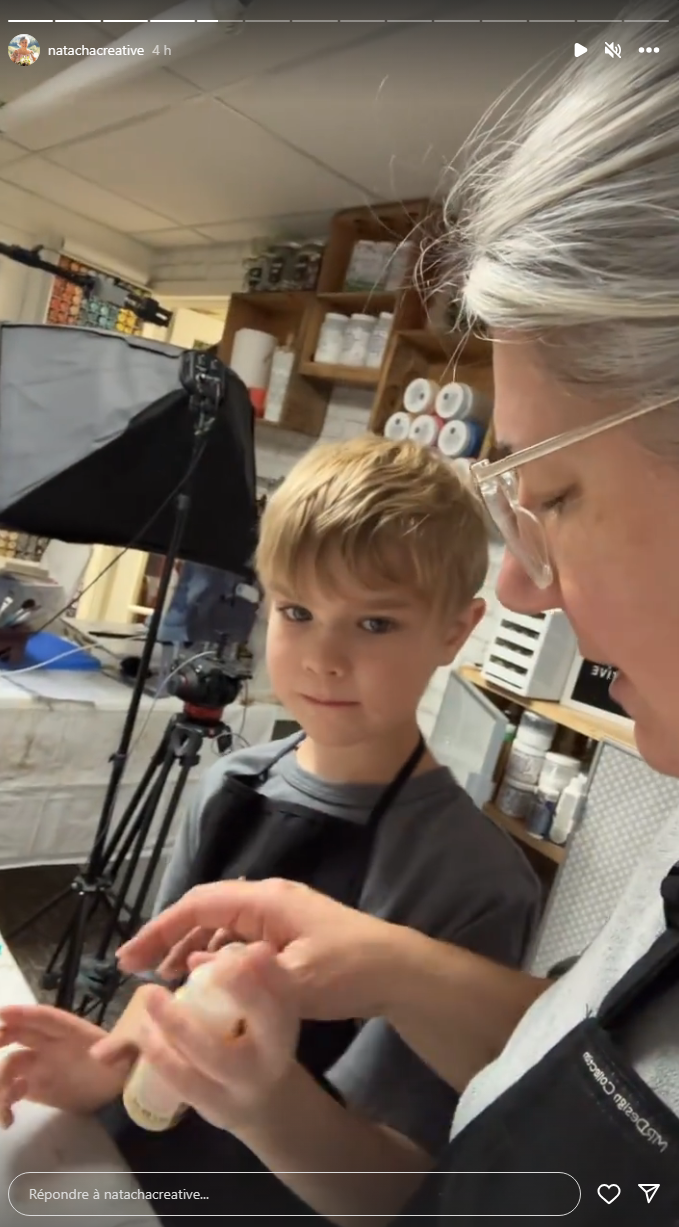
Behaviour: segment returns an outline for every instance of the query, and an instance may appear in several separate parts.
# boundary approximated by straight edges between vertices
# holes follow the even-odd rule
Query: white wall
[[[196,246],[158,251],[153,258],[151,279],[154,295],[158,297],[194,297],[203,298],[227,296],[242,289],[246,260],[256,251],[256,245],[249,241],[222,245]]]
[[[22,246],[42,245],[57,251],[63,248],[75,257],[94,264],[103,269],[142,284],[147,284],[150,276],[153,253],[141,244],[69,209],[50,203],[10,183],[2,182],[0,186],[0,213],[2,229],[21,237],[7,238],[2,234],[2,242],[18,242]],[[47,274],[37,274],[47,279]]]
[[[172,322],[168,331],[168,340],[170,344],[189,349],[197,342],[213,345],[220,341],[224,330],[224,321],[217,316],[204,313],[191,309],[180,308],[174,312]]]
[[[268,482],[281,480],[300,456],[317,442],[313,438],[293,432],[286,431],[258,419],[256,427],[256,459],[258,476]],[[331,396],[320,441],[329,441],[350,438],[367,430],[373,394],[364,391],[337,387]]]

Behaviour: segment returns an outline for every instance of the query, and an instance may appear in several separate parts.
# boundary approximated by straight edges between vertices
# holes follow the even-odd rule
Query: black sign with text
[[[588,660],[583,660],[570,696],[572,700],[582,703],[608,713],[625,717],[626,713],[614,700],[609,693],[609,688],[616,675],[616,670],[608,665]]]

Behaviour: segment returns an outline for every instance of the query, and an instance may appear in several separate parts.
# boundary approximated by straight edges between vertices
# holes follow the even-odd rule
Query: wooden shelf
[[[431,296],[426,301],[413,276],[421,245],[426,249],[441,230],[441,206],[427,197],[360,206],[336,213],[332,220],[315,291],[262,290],[240,291],[231,295],[218,355],[228,366],[235,336],[244,327],[271,333],[278,345],[290,345],[295,360],[278,422],[270,425],[317,438],[322,432],[334,384],[373,392],[369,429],[381,433],[390,414],[401,407],[404,389],[411,380],[422,376],[441,381],[453,377],[470,384],[492,400],[493,381],[490,342],[458,333],[438,331],[431,321],[447,319],[446,311],[431,314]],[[393,313],[393,322],[381,366],[377,369],[314,362],[324,318],[333,310],[346,315]],[[402,286],[393,290],[344,288],[355,244],[363,240],[398,245],[410,239],[408,267],[404,268]],[[449,295],[440,292],[446,303]]]
[[[260,310],[265,313],[278,314],[286,314],[302,312],[313,303],[315,296],[313,292],[307,291],[252,291],[248,292],[236,292],[230,296],[230,304],[245,306]]]
[[[402,291],[385,291],[372,289],[318,293],[317,297],[322,303],[336,307],[340,311],[348,313],[357,313],[366,312],[374,316],[381,312],[394,311]]]
[[[380,370],[372,368],[353,367],[339,364],[335,365],[306,362],[299,367],[299,374],[303,377],[329,383],[337,383],[369,389],[377,387],[380,376]]]
[[[503,813],[496,805],[489,803],[483,807],[486,814],[499,826],[508,832],[512,837],[538,854],[557,864],[561,864],[566,856],[566,849],[547,840],[536,838],[528,832],[521,821]]]
[[[467,335],[455,330],[445,331],[437,331],[426,329],[400,329],[398,334],[434,364],[456,356],[461,363],[468,364],[478,363],[487,366],[492,362],[492,344],[489,340],[473,335]]]
[[[458,670],[461,677],[488,692],[500,696],[559,724],[596,741],[609,740],[630,749],[637,750],[632,729],[594,713],[586,713],[565,706],[560,703],[526,698],[489,682],[482,674],[480,670],[472,666],[463,666]]]

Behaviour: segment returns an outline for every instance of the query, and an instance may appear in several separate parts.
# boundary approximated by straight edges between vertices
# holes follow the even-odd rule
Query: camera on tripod
[[[237,663],[224,661],[215,653],[193,661],[188,661],[175,670],[168,680],[166,686],[168,692],[181,700],[189,710],[194,719],[198,717],[202,711],[208,716],[213,717],[216,711],[220,716],[225,706],[231,705],[237,697],[244,680],[249,677],[249,671]]]

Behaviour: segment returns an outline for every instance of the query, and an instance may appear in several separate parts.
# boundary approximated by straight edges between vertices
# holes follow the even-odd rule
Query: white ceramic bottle
[[[556,844],[561,845],[566,843],[571,832],[580,818],[588,782],[588,777],[586,773],[582,773],[570,781],[564,790],[559,800],[549,833],[549,839]]]
[[[173,1090],[143,1056],[137,1062],[128,1079],[123,1092],[123,1103],[129,1116],[138,1126],[151,1131],[163,1131],[174,1126],[186,1110]],[[187,981],[175,994],[175,999],[199,1018],[224,1033],[226,1039],[233,1039],[242,1033],[245,1025],[228,990],[213,982],[216,967],[215,960],[201,965],[192,972]],[[247,947],[242,943],[231,943],[220,952],[219,967],[223,968],[225,957],[239,958]]]

